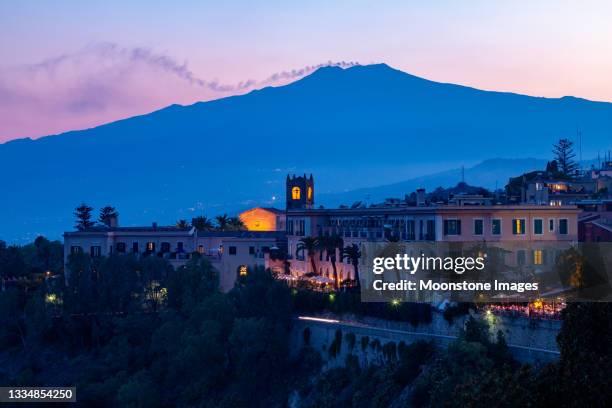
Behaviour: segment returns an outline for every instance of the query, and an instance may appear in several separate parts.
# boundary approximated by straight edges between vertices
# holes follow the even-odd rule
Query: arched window
[[[295,200],[299,200],[301,196],[301,191],[299,187],[293,187],[292,190],[292,199]]]
[[[307,189],[307,198],[310,202],[312,200],[313,190],[311,186],[310,185]]]

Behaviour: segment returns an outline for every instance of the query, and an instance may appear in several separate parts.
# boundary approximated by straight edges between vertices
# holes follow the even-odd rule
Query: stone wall
[[[326,322],[296,319],[292,332],[292,349],[295,353],[304,346],[304,330],[309,327],[310,333],[309,344],[322,354],[328,367],[343,365],[348,354],[356,355],[362,365],[374,362],[379,363],[385,362],[381,347],[392,340],[397,344],[401,341],[407,344],[420,340],[432,341],[441,348],[447,347],[449,343],[456,339],[468,316],[456,317],[451,325],[438,313],[434,313],[430,324],[415,327],[407,323],[371,318],[357,318],[353,316],[335,316],[329,315],[318,316],[338,321],[336,322]],[[503,317],[486,314],[475,316],[489,321],[492,339],[499,329],[504,333],[511,353],[518,361],[535,364],[545,363],[558,359],[559,354],[556,342],[556,336],[560,328],[560,322],[528,319]],[[336,335],[337,330],[341,330],[342,338],[340,351],[334,358],[330,358],[329,349]],[[355,343],[351,350],[346,336],[348,332],[355,335]],[[369,341],[366,347],[362,347],[362,338],[367,337]]]

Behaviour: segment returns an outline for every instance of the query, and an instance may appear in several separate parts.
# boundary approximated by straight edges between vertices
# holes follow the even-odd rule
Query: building
[[[589,200],[584,200],[577,202],[577,206],[583,210],[578,221],[579,225],[579,240],[582,242],[612,242],[612,199],[593,199]]]
[[[515,178],[511,178],[507,187],[508,195],[516,201],[526,204],[549,205],[568,205],[575,204],[580,201],[598,198],[612,198],[612,162],[606,161],[600,165],[598,169],[594,167],[586,171],[577,171],[576,175],[570,178],[553,171],[534,171]]]
[[[300,248],[300,244],[307,237],[317,237],[336,236],[342,239],[344,246],[355,244],[364,251],[374,243],[396,242],[415,243],[422,242],[455,243],[468,242],[480,242],[495,243],[517,247],[514,259],[508,260],[509,264],[530,266],[535,270],[545,262],[552,263],[555,257],[544,255],[578,241],[578,215],[581,211],[574,205],[542,205],[530,204],[492,205],[490,200],[472,196],[452,201],[448,204],[428,203],[424,198],[424,190],[417,191],[415,204],[404,201],[388,199],[383,205],[357,205],[335,209],[313,208],[314,196],[311,202],[304,201],[301,195],[292,193],[297,188],[302,190],[305,177],[288,177],[286,188],[288,197],[286,218],[287,230],[287,251],[291,274],[298,276],[310,273],[330,277],[335,263],[340,280],[354,280],[354,269],[350,260],[341,258],[341,249],[337,249],[335,254],[318,251],[311,260]],[[360,268],[369,268],[364,256]],[[314,188],[314,182],[311,177],[308,186]]]
[[[175,268],[182,266],[192,257],[195,252],[207,257],[219,273],[221,290],[227,291],[232,288],[237,277],[248,268],[259,267],[271,268],[281,272],[284,267],[284,260],[275,260],[274,253],[284,251],[286,241],[284,231],[198,231],[195,227],[181,228],[170,226],[159,226],[155,223],[147,227],[120,227],[117,220],[113,220],[112,226],[96,226],[82,231],[64,232],[64,260],[67,279],[70,272],[67,266],[70,254],[87,253],[93,258],[107,256],[114,254],[133,254],[140,257],[147,256],[155,256],[165,259]]]
[[[301,248],[305,238],[340,237],[343,246],[356,245],[364,255],[357,264],[363,271],[370,267],[367,258],[370,247],[390,242],[407,243],[482,243],[513,246],[506,264],[525,268],[535,272],[554,261],[555,253],[577,241],[579,237],[578,218],[581,209],[574,205],[539,205],[532,203],[508,204],[494,204],[493,199],[476,194],[457,194],[447,203],[427,201],[424,189],[417,190],[414,200],[389,199],[381,204],[367,206],[357,203],[353,206],[330,209],[315,206],[315,188],[313,176],[286,176],[286,210],[258,207],[241,213],[240,218],[247,227],[248,231],[199,231],[195,228],[162,227],[154,223],[147,227],[120,227],[117,219],[108,226],[97,226],[81,231],[64,233],[64,247],[66,264],[71,253],[86,252],[93,257],[130,253],[140,256],[156,256],[166,259],[175,268],[185,264],[196,252],[207,257],[219,272],[222,290],[231,290],[236,279],[246,268],[260,266],[296,277],[312,274],[331,279],[334,265],[340,280],[353,280],[355,276],[352,260],[342,257],[342,248],[338,247],[333,254],[313,247],[310,254]]]
[[[286,222],[285,211],[279,209],[267,207],[257,207],[246,211],[239,214],[239,217],[249,231],[284,231],[286,228],[285,220]]]

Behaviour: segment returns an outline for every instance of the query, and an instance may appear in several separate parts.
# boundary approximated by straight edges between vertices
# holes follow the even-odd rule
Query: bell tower
[[[303,176],[291,176],[287,175],[286,184],[286,209],[309,209],[314,207],[314,182],[312,174],[308,177],[304,174]]]

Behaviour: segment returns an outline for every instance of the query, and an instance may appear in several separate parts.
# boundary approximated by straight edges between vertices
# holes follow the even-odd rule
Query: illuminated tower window
[[[292,199],[295,200],[299,200],[301,197],[301,191],[299,187],[293,187],[292,190]]]
[[[307,190],[307,198],[308,200],[312,200],[313,192],[313,191],[312,187],[309,186]]]

